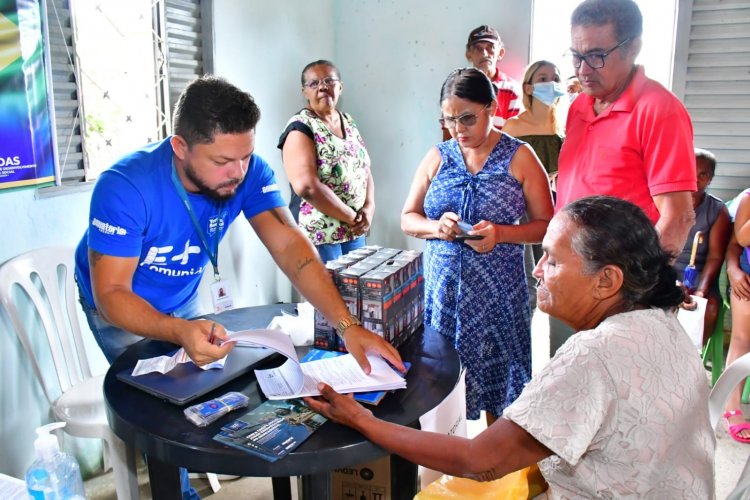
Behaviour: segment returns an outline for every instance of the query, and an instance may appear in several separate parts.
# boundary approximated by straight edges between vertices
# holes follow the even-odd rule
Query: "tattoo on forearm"
[[[285,225],[296,228],[297,226],[289,211],[286,207],[278,207],[270,210],[271,214],[275,217],[278,222]]]
[[[300,262],[297,263],[296,268],[294,273],[294,277],[297,278],[305,267],[306,267],[313,262],[313,258],[307,257],[304,261]]]
[[[97,252],[93,250],[89,250],[88,255],[90,266],[92,269],[104,255],[104,254]]]

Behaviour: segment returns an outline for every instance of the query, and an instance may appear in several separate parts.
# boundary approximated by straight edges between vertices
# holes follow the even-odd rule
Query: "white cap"
[[[59,428],[63,428],[66,424],[63,422],[55,422],[37,428],[36,432],[38,436],[34,442],[34,446],[37,456],[45,461],[49,461],[54,455],[60,451],[59,444],[56,436],[50,432]]]

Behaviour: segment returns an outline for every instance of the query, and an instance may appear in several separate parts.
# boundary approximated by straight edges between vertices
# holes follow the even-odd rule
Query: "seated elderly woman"
[[[577,333],[568,340],[544,369],[531,380],[517,400],[503,412],[503,416],[473,440],[424,432],[381,421],[355,402],[321,383],[323,398],[307,399],[308,405],[333,420],[351,426],[378,445],[409,460],[449,474],[483,480],[494,479],[537,462],[550,487],[548,498],[598,497],[713,498],[713,458],[715,442],[708,415],[708,383],[698,355],[673,313],[683,297],[668,255],[661,248],[654,226],[639,208],[623,200],[600,196],[581,199],[566,206],[553,218],[543,242],[544,255],[534,271],[538,281],[538,307],[573,327]]]

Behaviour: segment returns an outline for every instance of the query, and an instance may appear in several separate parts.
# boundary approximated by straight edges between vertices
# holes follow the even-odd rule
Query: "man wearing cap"
[[[502,128],[506,120],[519,114],[521,105],[517,82],[499,70],[496,64],[505,56],[505,49],[499,34],[495,29],[487,25],[482,25],[473,30],[470,34],[466,46],[466,58],[474,67],[487,75],[497,90],[498,107],[493,122],[497,128]]]
[[[624,199],[638,205],[653,222],[659,234],[662,247],[676,255],[682,249],[695,219],[691,193],[697,189],[692,124],[687,110],[674,95],[658,83],[646,77],[644,67],[634,64],[642,45],[643,19],[637,4],[632,0],[585,0],[574,11],[571,18],[571,43],[569,55],[583,91],[572,103],[567,117],[566,138],[559,156],[556,211],[575,200],[592,195],[608,195]],[[551,328],[551,352],[566,339]]]

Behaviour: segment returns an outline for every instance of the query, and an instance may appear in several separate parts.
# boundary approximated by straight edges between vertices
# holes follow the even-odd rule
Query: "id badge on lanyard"
[[[221,279],[218,266],[218,258],[219,228],[218,223],[215,236],[213,239],[213,249],[209,244],[207,237],[203,230],[190,202],[187,193],[177,175],[176,168],[173,163],[171,179],[174,186],[191,220],[202,247],[209,257],[213,267],[215,282],[210,285],[210,290],[214,313],[218,314],[222,312],[233,308],[233,300],[231,294],[231,290],[229,281]],[[220,205],[219,210],[219,218],[220,216],[222,207]]]

